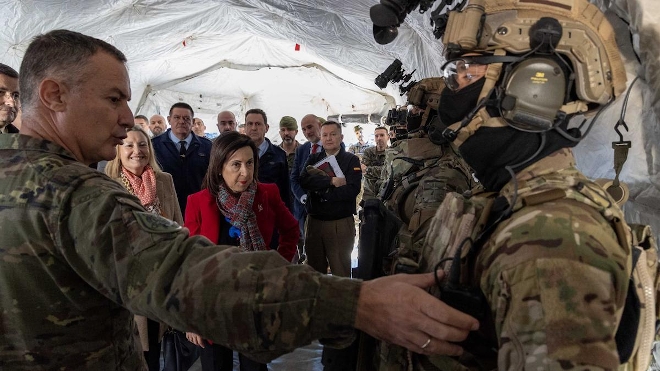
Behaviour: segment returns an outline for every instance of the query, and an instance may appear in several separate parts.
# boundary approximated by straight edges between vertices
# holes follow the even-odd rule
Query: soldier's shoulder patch
[[[172,233],[181,230],[181,226],[175,222],[160,216],[154,214],[149,212],[139,211],[133,211],[133,214],[136,220],[142,229],[150,233]]]

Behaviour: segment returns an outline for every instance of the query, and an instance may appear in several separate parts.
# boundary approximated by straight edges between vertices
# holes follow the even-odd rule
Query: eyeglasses
[[[18,101],[20,97],[19,93],[17,92],[4,91],[0,90],[0,96],[2,96],[4,98],[9,98],[15,101]]]
[[[446,87],[453,91],[456,91],[471,84],[473,82],[484,76],[486,71],[487,66],[482,64],[470,63],[463,59],[449,61],[443,65],[443,72]]]
[[[172,116],[172,119],[176,121],[181,120],[182,120],[186,123],[191,123],[192,121],[192,117],[188,116],[181,116],[176,115]]]

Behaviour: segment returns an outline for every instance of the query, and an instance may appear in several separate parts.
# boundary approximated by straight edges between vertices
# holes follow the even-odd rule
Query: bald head
[[[220,134],[227,132],[236,131],[236,121],[235,116],[232,112],[228,111],[223,111],[218,114],[217,119],[217,126]]]
[[[320,138],[321,128],[321,123],[316,115],[312,114],[308,114],[303,117],[301,121],[301,128],[305,137],[309,141],[314,143],[318,142]]]
[[[167,128],[165,117],[156,114],[151,117],[149,123],[149,127],[152,132],[155,136],[162,134]]]

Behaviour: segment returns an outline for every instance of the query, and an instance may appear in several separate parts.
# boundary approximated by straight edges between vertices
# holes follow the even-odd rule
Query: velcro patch
[[[171,233],[179,231],[182,227],[175,222],[160,216],[154,214],[149,212],[133,211],[135,219],[143,230],[150,233],[156,233],[160,234]]]

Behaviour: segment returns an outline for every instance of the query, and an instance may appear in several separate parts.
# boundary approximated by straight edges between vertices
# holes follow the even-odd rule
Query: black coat
[[[290,211],[293,212],[290,188],[289,175],[286,152],[279,147],[274,145],[265,137],[265,141],[268,143],[268,147],[265,152],[259,159],[258,180],[262,183],[273,183],[278,186],[280,195],[285,204]]]
[[[335,156],[340,167],[345,176],[346,181],[346,185],[339,187],[334,187],[331,182],[331,177],[323,174],[312,174],[307,171],[306,167],[317,163],[327,156],[325,151],[310,155],[300,176],[300,183],[303,189],[307,191],[308,196],[306,207],[308,214],[317,219],[324,220],[338,220],[352,215],[356,213],[356,200],[361,188],[362,173],[359,158],[353,154],[348,152],[342,147],[339,152]]]

